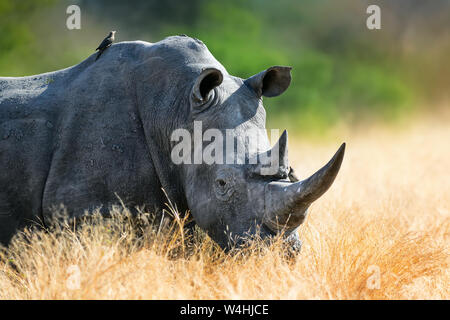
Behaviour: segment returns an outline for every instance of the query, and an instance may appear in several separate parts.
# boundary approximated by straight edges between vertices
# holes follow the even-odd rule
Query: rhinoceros
[[[79,217],[99,207],[106,210],[121,200],[129,207],[141,207],[161,216],[168,198],[182,212],[190,212],[196,225],[206,232],[216,243],[226,250],[256,235],[264,239],[279,235],[293,248],[299,248],[301,243],[296,230],[304,220],[309,206],[331,186],[339,170],[344,154],[344,143],[329,162],[309,178],[301,181],[290,181],[287,154],[287,132],[283,133],[273,150],[266,134],[245,158],[262,159],[259,154],[278,154],[277,169],[268,174],[262,174],[263,161],[237,163],[173,162],[172,151],[177,142],[173,138],[173,131],[183,129],[194,134],[194,124],[200,122],[204,130],[214,128],[220,132],[231,129],[238,140],[252,129],[265,129],[266,114],[261,97],[274,97],[283,93],[291,83],[291,67],[271,67],[247,79],[232,76],[213,56],[201,40],[182,35],[169,37],[159,42],[127,41],[112,45],[97,62],[94,54],[77,65],[61,70],[33,76],[0,78],[0,241],[6,246],[17,231],[36,222],[43,224],[51,219],[55,206],[64,205],[70,217]]]

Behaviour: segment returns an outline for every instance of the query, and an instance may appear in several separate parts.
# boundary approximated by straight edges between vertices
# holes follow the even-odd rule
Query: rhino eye
[[[215,183],[214,188],[216,197],[220,200],[225,201],[229,200],[230,196],[232,195],[234,191],[233,188],[230,188],[230,185],[226,180],[219,178],[215,180]]]
[[[217,183],[220,187],[224,187],[226,184],[226,182],[222,179],[217,179]]]
[[[231,171],[224,169],[226,170],[221,170],[216,174],[218,174],[214,181],[213,187],[215,195],[219,200],[224,201],[228,201],[235,191],[236,179]]]

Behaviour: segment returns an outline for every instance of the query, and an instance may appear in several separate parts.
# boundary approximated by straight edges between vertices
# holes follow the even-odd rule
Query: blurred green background
[[[121,1],[115,0],[0,0],[0,76],[23,76],[51,71],[77,64],[89,56],[110,30],[117,30],[116,41],[141,40],[156,42],[169,35],[184,34],[201,39],[231,74],[245,78],[273,65],[289,65],[293,67],[293,79],[290,89],[282,96],[265,100],[268,117],[268,127],[280,127],[304,133],[321,134],[338,125],[360,126],[370,122],[393,123],[421,112],[438,112],[449,100],[450,68],[450,0],[423,1],[419,0],[378,1],[350,0],[314,0],[306,1],[284,0],[275,1],[261,0],[236,1],[198,0],[188,1],[164,0]],[[66,9],[71,3],[81,7],[81,30],[67,30],[66,25]],[[381,7],[381,30],[366,29],[367,6],[375,3]]]

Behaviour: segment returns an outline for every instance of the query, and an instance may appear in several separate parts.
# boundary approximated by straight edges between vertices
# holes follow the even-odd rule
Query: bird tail
[[[103,52],[104,51],[100,50],[97,55],[95,61],[97,61]]]

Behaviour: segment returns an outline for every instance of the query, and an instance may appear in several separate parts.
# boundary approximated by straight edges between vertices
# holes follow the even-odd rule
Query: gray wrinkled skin
[[[0,242],[6,245],[17,230],[34,223],[50,219],[54,206],[64,205],[72,217],[83,215],[85,211],[101,207],[106,212],[109,206],[119,203],[116,194],[130,207],[139,206],[160,214],[167,201],[162,188],[181,213],[190,210],[196,224],[210,235],[222,248],[228,248],[257,233],[264,239],[284,230],[287,243],[295,249],[300,247],[296,229],[303,221],[309,204],[328,189],[337,174],[344,152],[342,147],[330,162],[315,175],[303,181],[293,182],[288,181],[287,149],[282,151],[286,161],[277,174],[270,176],[258,175],[254,165],[229,165],[221,164],[175,165],[169,157],[174,143],[169,140],[174,129],[183,128],[193,131],[193,120],[203,121],[203,128],[236,129],[237,133],[253,128],[264,128],[266,118],[261,96],[276,96],[286,90],[290,82],[290,68],[274,67],[245,80],[229,75],[225,69],[211,54],[201,41],[183,36],[174,36],[154,44],[140,41],[124,42],[112,45],[96,63],[94,54],[75,67],[39,75],[19,78],[0,78]],[[270,147],[268,140],[260,143],[254,153],[267,151]],[[286,144],[287,134],[280,141]]]

